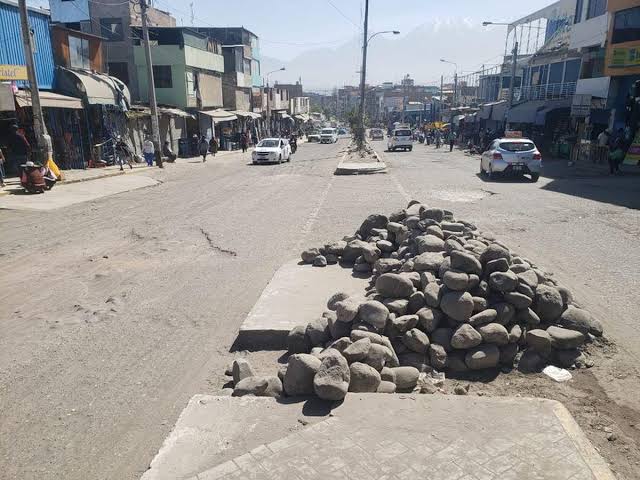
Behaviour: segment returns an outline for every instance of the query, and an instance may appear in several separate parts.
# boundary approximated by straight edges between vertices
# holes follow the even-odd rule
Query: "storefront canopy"
[[[560,100],[539,100],[526,102],[515,106],[510,109],[507,114],[507,120],[511,123],[522,123],[540,125],[544,125],[546,116],[551,111],[561,108],[570,108],[571,102],[570,98]]]
[[[45,91],[40,91],[40,98],[41,106],[45,108],[57,108],[74,109],[78,110],[83,108],[82,102],[80,98],[72,97]],[[23,108],[32,106],[31,97],[30,93],[23,91],[19,91],[15,96],[18,106]]]
[[[226,122],[230,121],[237,120],[237,116],[231,112],[221,109],[217,109],[219,110],[201,111],[199,112],[212,118],[216,122]]]
[[[243,111],[231,111],[230,113],[234,114],[239,117],[247,118],[258,119],[262,118],[262,114],[258,113]]]
[[[280,118],[285,119],[292,119],[292,117],[286,113],[284,112],[277,112],[280,117]]]
[[[195,117],[187,112],[186,112],[177,108],[159,107],[158,109],[158,113],[162,115],[173,116],[178,117],[189,118],[193,118]]]
[[[112,105],[120,107],[124,110],[128,110],[131,103],[130,93],[126,85],[115,77],[99,73],[80,70],[72,70],[64,68],[58,68],[58,83],[63,91],[84,97],[86,101],[89,105]]]
[[[308,115],[304,114],[297,114],[299,115],[294,115],[294,118],[306,123],[306,122],[310,121],[310,117]]]

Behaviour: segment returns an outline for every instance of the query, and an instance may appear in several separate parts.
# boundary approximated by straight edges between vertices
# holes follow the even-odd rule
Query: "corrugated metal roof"
[[[55,65],[53,56],[49,26],[50,17],[46,13],[29,8],[28,15],[31,28],[34,33],[34,56],[37,79],[40,89],[52,89],[53,85]],[[26,65],[21,32],[19,12],[17,6],[10,2],[0,1],[0,64]],[[18,82],[20,86],[25,82]]]

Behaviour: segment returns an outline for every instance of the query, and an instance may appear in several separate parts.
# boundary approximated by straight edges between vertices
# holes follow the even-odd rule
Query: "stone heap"
[[[356,273],[372,273],[372,284],[361,298],[337,293],[330,298],[325,312],[310,324],[293,328],[288,337],[289,362],[276,377],[260,379],[265,391],[279,378],[284,392],[290,396],[315,394],[326,400],[341,400],[348,391],[389,393],[414,390],[424,372],[445,372],[449,375],[478,370],[498,368],[535,372],[550,364],[566,368],[589,366],[590,362],[583,351],[587,344],[603,334],[601,323],[574,303],[571,293],[528,259],[518,256],[488,233],[482,233],[471,223],[455,219],[452,212],[427,206],[414,201],[404,210],[389,215],[370,215],[354,236],[320,248],[309,249],[302,253],[302,261],[318,266],[339,262],[343,265],[352,265]]]

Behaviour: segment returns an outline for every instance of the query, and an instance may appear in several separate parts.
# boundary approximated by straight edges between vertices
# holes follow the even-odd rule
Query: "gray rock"
[[[404,271],[399,274],[410,280],[414,286],[415,287],[419,287],[420,285],[420,273],[412,271]],[[405,263],[405,266],[409,264],[410,260]]]
[[[526,335],[526,342],[529,347],[535,351],[543,353],[548,352],[551,348],[551,338],[549,334],[546,330],[538,329],[534,329],[528,331]]]
[[[305,250],[301,253],[301,257],[303,262],[308,264],[312,264],[315,258],[320,255],[320,251],[319,249],[314,247],[315,248],[310,248],[306,250]]]
[[[362,301],[361,299],[354,297],[349,297],[334,304],[338,321],[347,323],[351,322],[355,319],[358,314]]]
[[[466,351],[456,351],[448,354],[447,363],[447,369],[452,372],[459,373],[466,373],[469,369],[465,361]]]
[[[331,254],[326,254],[325,257],[328,265],[334,265],[338,263],[339,262],[339,258],[337,255]]]
[[[516,318],[519,323],[534,327],[539,325],[541,323],[540,319],[536,313],[530,308],[526,309],[518,312]]]
[[[506,258],[498,258],[498,259],[487,262],[485,268],[485,274],[488,276],[495,272],[507,272],[509,269],[509,263]]]
[[[579,331],[585,334],[588,333],[597,337],[602,336],[603,332],[602,324],[597,320],[587,311],[573,306],[570,306],[561,314],[559,322],[563,327],[573,330]]]
[[[395,383],[387,381],[381,381],[377,388],[376,393],[388,394],[392,394],[396,392],[396,387]]]
[[[454,291],[465,291],[471,288],[470,283],[470,278],[468,274],[463,272],[458,271],[451,269],[444,273],[444,275],[442,279],[445,286]]]
[[[439,269],[437,274],[439,278],[443,278],[445,272],[451,269],[450,257],[445,257]]]
[[[240,381],[235,385],[232,396],[238,397],[245,396],[266,396],[264,394],[268,387],[268,380],[264,377],[259,377],[251,376]],[[279,382],[281,381],[276,377],[274,377]]]
[[[530,266],[527,264],[528,265],[522,264],[515,264],[510,267],[510,270],[514,273],[519,274],[527,271],[530,270]]]
[[[445,258],[442,252],[426,252],[419,255],[414,258],[414,270],[418,272],[428,271],[437,272],[440,268]]]
[[[233,361],[232,366],[232,374],[234,385],[240,382],[242,380],[254,376],[254,372],[252,367],[248,360],[242,358],[238,358]]]
[[[455,330],[451,339],[451,346],[456,349],[467,349],[475,347],[481,344],[483,339],[480,333],[470,325],[466,324],[463,324]]]
[[[585,364],[586,358],[584,354],[580,350],[576,349],[567,349],[565,350],[556,350],[554,358],[559,367],[566,368],[578,367]]]
[[[341,322],[337,320],[337,317],[329,317],[327,318],[330,337],[334,339],[338,339],[349,336],[353,326],[353,322]],[[305,352],[295,352],[298,353],[307,353]]]
[[[450,255],[451,259],[451,266],[452,268],[469,274],[482,275],[482,266],[479,260],[472,254],[461,251],[452,251]]]
[[[321,317],[314,320],[309,323],[306,328],[306,335],[309,340],[310,344],[314,347],[323,346],[331,339],[329,330],[328,325],[328,321],[325,317]]]
[[[393,369],[396,377],[396,385],[398,390],[412,390],[416,386],[419,376],[420,372],[414,367],[406,366],[401,367],[397,367]]]
[[[330,310],[335,311],[336,309],[336,304],[350,297],[350,294],[349,294],[345,292],[339,292],[337,293],[336,293],[330,297],[327,303],[327,308]]]
[[[497,323],[491,323],[478,327],[477,330],[481,335],[484,342],[491,344],[495,344],[499,346],[503,346],[509,344],[509,333],[506,328],[502,325]]]
[[[500,357],[500,350],[496,345],[490,344],[486,344],[472,349],[465,355],[465,362],[469,369],[474,370],[480,370],[490,368],[494,368],[498,365]]]
[[[518,370],[524,373],[532,373],[540,371],[544,365],[544,360],[542,356],[535,351],[531,349],[526,349],[522,355],[518,363]]]
[[[514,319],[516,315],[516,311],[514,306],[508,303],[499,303],[492,306],[492,307],[497,313],[496,322],[505,325],[509,324]]]
[[[511,259],[511,255],[508,249],[497,243],[491,243],[485,250],[482,254],[480,260],[484,265],[490,261],[502,258],[506,259],[510,263]]]
[[[326,353],[318,370],[314,377],[313,382],[314,390],[317,396],[323,400],[336,401],[342,400],[346,395],[349,388],[350,380],[350,369],[346,359],[337,350],[329,349],[328,353]]]
[[[295,354],[290,356],[286,372],[283,383],[284,391],[290,396],[312,395],[314,391],[313,381],[315,376],[321,365],[321,360],[312,355],[304,354]]]
[[[444,251],[444,241],[440,238],[434,235],[424,235],[416,238],[416,244],[418,249],[418,253],[433,252],[439,252]]]
[[[380,295],[389,298],[408,298],[414,293],[414,287],[412,281],[405,277],[399,274],[387,273],[379,276],[376,282],[376,289]]]
[[[342,257],[343,261],[350,264],[355,262],[357,258],[362,255],[363,248],[368,248],[369,244],[364,241],[356,239],[348,242],[344,249]]]
[[[549,326],[546,331],[551,338],[551,345],[557,349],[574,349],[579,347],[585,343],[586,335],[576,330],[571,330],[554,326]]]
[[[430,219],[434,220],[439,223],[443,221],[444,217],[444,213],[442,209],[436,208],[424,208],[420,214],[421,219]]]
[[[445,252],[446,252],[450,254],[454,251],[464,251],[464,248],[461,243],[456,240],[452,238],[449,238],[445,240],[444,246]]]
[[[441,299],[442,286],[436,283],[430,283],[425,286],[423,293],[426,305],[434,308],[439,307]]]
[[[487,309],[482,311],[471,316],[468,323],[473,326],[477,327],[494,322],[497,319],[498,315],[497,311],[494,309]]]
[[[405,226],[398,222],[389,222],[387,226],[387,230],[392,233],[398,233],[402,231],[405,227]]]
[[[353,271],[357,273],[366,274],[368,274],[372,272],[372,267],[370,264],[366,263],[361,263],[359,264],[355,264],[353,267]]]
[[[349,363],[358,362],[364,360],[367,356],[371,347],[371,340],[368,338],[362,338],[344,349],[343,355]]]
[[[514,343],[511,343],[504,346],[500,347],[500,352],[499,363],[509,367],[513,367],[516,356],[519,350],[518,345]]]
[[[402,316],[407,313],[409,301],[403,298],[385,298],[383,303],[388,309],[391,313]]]
[[[416,315],[417,315],[418,321],[422,328],[428,333],[432,332],[437,329],[440,324],[444,318],[444,314],[440,310],[430,307],[426,307],[419,310]]]
[[[444,235],[443,231],[439,226],[435,225],[430,225],[425,228],[425,233],[428,235],[432,235],[444,240]]]
[[[469,292],[449,292],[444,294],[440,303],[440,307],[444,313],[456,321],[463,322],[467,321],[472,316],[474,305],[473,298]]]
[[[385,328],[389,315],[389,310],[385,305],[377,301],[369,301],[361,304],[358,313],[360,320],[371,325],[381,331]]]
[[[513,325],[509,331],[509,343],[513,343],[515,344],[519,343],[522,337],[523,333],[521,326],[517,324]]]
[[[349,337],[345,336],[338,338],[329,344],[328,347],[337,350],[342,353],[348,347],[353,344],[353,343]]]
[[[543,323],[552,323],[559,319],[563,311],[563,302],[562,297],[556,288],[546,285],[539,285],[536,290],[536,295],[534,304],[532,308]]]
[[[442,370],[446,367],[448,354],[442,345],[434,344],[433,343],[429,345],[429,353],[430,363],[432,367],[438,370]]]
[[[391,382],[395,384],[396,378],[395,373],[393,369],[389,367],[384,367],[380,372],[381,380]]]
[[[387,326],[386,332],[387,336],[391,338],[399,337],[403,335],[408,331],[415,327],[418,323],[418,315],[404,315],[391,319]]]
[[[399,365],[404,366],[409,366],[415,368],[421,372],[427,371],[431,368],[429,362],[427,355],[409,351],[399,355]]]
[[[277,377],[281,380],[282,383],[284,381],[284,377],[285,377],[288,364],[283,364],[278,367]]]
[[[350,337],[353,343],[364,338],[368,338],[372,343],[383,345],[384,343],[383,337],[379,334],[366,331],[353,330]]]
[[[372,343],[367,354],[366,358],[361,361],[367,364],[379,371],[385,366],[386,362],[390,360],[393,356],[391,350],[386,346]]]
[[[349,391],[356,393],[373,393],[377,391],[377,389],[381,382],[381,378],[378,371],[369,365],[362,363],[356,362],[350,365],[350,378]]]
[[[333,255],[337,257],[342,256],[347,243],[346,241],[337,241],[324,246],[325,255]]]
[[[313,261],[313,266],[316,267],[325,267],[329,264],[326,257],[322,255],[318,255]]]
[[[563,300],[564,307],[566,310],[569,306],[574,304],[574,301],[573,296],[570,290],[566,287],[559,285],[557,288]]]
[[[306,326],[295,326],[289,333],[287,339],[287,349],[289,353],[308,353],[311,348],[311,344],[306,334]]]
[[[516,274],[510,271],[505,272],[494,272],[490,275],[489,280],[489,285],[492,289],[502,293],[511,292],[517,288],[518,284],[518,278]]]
[[[464,231],[465,230],[465,226],[463,223],[457,222],[442,221],[441,224],[443,230],[447,230],[447,231],[459,233]]]
[[[452,350],[451,340],[453,335],[453,329],[449,328],[438,328],[432,332],[430,336],[431,343],[440,345],[448,352]]]
[[[399,270],[402,266],[402,262],[400,260],[392,258],[380,258],[374,265],[374,269],[379,273],[387,273]]]
[[[426,306],[424,298],[424,292],[418,291],[413,293],[409,299],[407,310],[409,314],[414,314]]]
[[[530,288],[535,291],[539,284],[538,277],[535,272],[531,270],[527,270],[517,275],[520,283],[526,285]]]
[[[477,296],[473,296],[474,308],[473,312],[478,313],[483,311],[487,309],[488,305],[488,303],[486,299],[482,297]]]
[[[387,240],[381,240],[377,242],[376,241],[376,246],[381,252],[388,253],[392,252],[396,249],[393,243]]]
[[[511,291],[513,292],[504,293],[504,299],[509,303],[513,305],[516,309],[521,310],[525,309],[530,307],[532,303],[532,298],[528,297],[528,296],[521,293]]]
[[[381,251],[376,246],[371,244],[367,244],[367,247],[363,246],[362,251],[362,255],[365,261],[369,264],[373,265],[379,259],[381,255]]]
[[[426,354],[428,350],[429,344],[429,339],[427,334],[416,328],[413,328],[404,334],[401,339],[405,346],[410,350],[417,353]]]
[[[481,297],[485,298],[488,296],[489,292],[489,288],[488,284],[485,280],[481,280],[476,288],[471,292],[474,297]]]

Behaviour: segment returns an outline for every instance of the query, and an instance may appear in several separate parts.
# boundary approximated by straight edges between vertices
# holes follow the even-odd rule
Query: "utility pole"
[[[365,134],[365,89],[366,73],[367,59],[368,37],[368,24],[369,4],[369,0],[365,0],[364,24],[363,35],[362,67],[361,70],[360,97],[359,122],[358,145],[360,149],[363,147]]]
[[[443,93],[444,77],[445,76],[441,75],[440,98],[439,113],[439,121],[442,122],[442,116],[443,98]]]
[[[267,132],[269,137],[271,137],[271,116],[270,95],[270,91],[268,77],[267,78],[266,86],[267,106]]]
[[[454,91],[453,104],[454,108],[457,107],[458,99],[458,79],[457,70],[454,74]]]
[[[515,81],[517,70],[517,65],[518,49],[519,45],[516,40],[512,54],[512,69],[510,82],[508,106],[510,107],[513,105],[515,89]]]
[[[52,151],[51,140],[47,133],[46,127],[44,122],[39,93],[39,90],[35,68],[31,30],[28,19],[28,12],[26,0],[19,0],[19,10],[25,57],[30,88],[33,119],[33,128],[37,146],[37,154],[36,158],[43,166],[47,162]]]
[[[160,138],[156,94],[149,36],[147,11],[149,6],[147,0],[139,0],[141,9],[143,37],[147,67],[149,100],[151,111],[151,117],[152,135],[154,146],[156,163],[159,168],[163,168],[162,157],[160,146]]]

